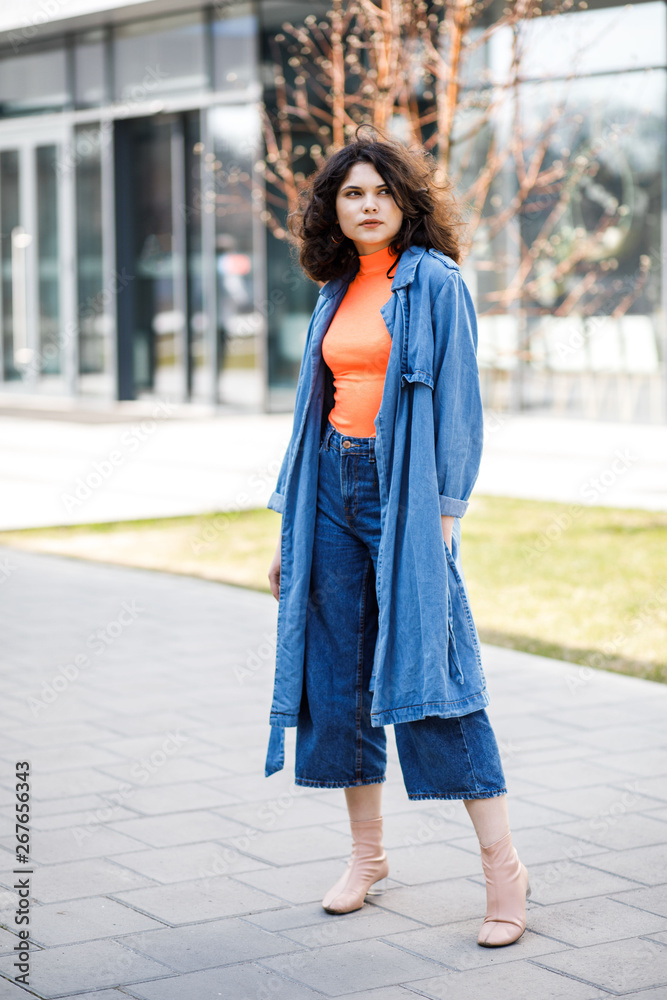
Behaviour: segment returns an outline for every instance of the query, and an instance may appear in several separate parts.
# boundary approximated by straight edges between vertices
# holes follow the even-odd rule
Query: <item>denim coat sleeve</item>
[[[478,476],[483,446],[483,413],[477,359],[478,332],[475,311],[470,293],[459,271],[451,269],[433,303],[432,320],[434,339],[434,408],[436,467],[441,515],[463,517],[469,505],[468,501]]]

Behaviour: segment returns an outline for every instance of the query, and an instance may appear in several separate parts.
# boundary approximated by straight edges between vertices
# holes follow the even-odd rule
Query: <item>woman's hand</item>
[[[280,582],[281,556],[281,539],[279,538],[277,546],[269,571],[268,576],[270,583],[270,588],[273,595],[277,601],[279,600]]]

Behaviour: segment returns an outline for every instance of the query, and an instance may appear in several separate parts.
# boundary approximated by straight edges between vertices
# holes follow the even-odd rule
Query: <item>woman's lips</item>
[[[370,221],[365,222],[361,224],[364,227],[370,228],[374,228],[379,225],[381,224],[380,220],[373,220],[372,222]]]

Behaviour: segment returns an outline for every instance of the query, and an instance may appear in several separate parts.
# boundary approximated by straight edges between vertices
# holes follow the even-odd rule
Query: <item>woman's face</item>
[[[358,162],[351,167],[341,185],[336,196],[336,212],[339,225],[344,235],[353,241],[360,256],[366,255],[387,247],[399,231],[403,220],[403,213],[397,205],[383,179],[372,164],[365,162]]]

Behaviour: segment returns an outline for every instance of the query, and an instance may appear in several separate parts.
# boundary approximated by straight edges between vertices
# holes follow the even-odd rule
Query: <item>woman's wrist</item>
[[[452,550],[452,536],[454,517],[447,515],[441,515],[441,521],[443,536],[443,538],[450,550]]]

